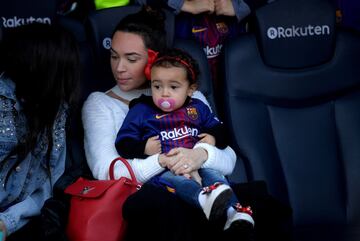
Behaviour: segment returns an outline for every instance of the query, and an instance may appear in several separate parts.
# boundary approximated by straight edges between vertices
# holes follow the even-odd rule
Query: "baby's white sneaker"
[[[218,220],[224,213],[227,207],[227,205],[229,201],[232,194],[232,189],[228,185],[221,183],[217,182],[210,186],[206,187],[204,187],[198,198],[200,206],[202,207],[203,211],[208,219],[209,220],[213,221],[214,220]]]
[[[234,207],[230,207],[227,211],[227,220],[224,226],[224,230],[226,230],[232,227],[238,226],[238,228],[251,228],[251,230],[254,226],[254,221],[252,217],[252,211],[250,207],[242,207],[238,202]]]

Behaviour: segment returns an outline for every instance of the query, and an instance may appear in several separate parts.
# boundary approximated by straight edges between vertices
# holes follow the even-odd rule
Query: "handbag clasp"
[[[94,187],[85,186],[80,192],[80,194],[85,195],[92,190],[96,188]]]

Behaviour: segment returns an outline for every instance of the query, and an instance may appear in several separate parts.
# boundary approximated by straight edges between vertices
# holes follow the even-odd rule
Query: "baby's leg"
[[[200,176],[198,171],[194,171],[190,173],[190,177],[194,180],[200,184],[198,185],[202,185],[202,178]]]
[[[254,221],[252,217],[252,212],[250,207],[245,207],[241,206],[235,194],[231,191],[232,192],[228,192],[228,196],[226,196],[227,199],[224,198],[218,202],[214,202],[212,210],[213,209],[217,211],[214,211],[220,214],[226,212],[227,220],[224,226],[224,230],[231,234],[237,235],[241,234],[245,237],[246,236],[250,237],[253,235],[253,231]],[[207,186],[204,189],[204,193],[211,193],[222,187],[224,190],[227,186],[231,190],[230,186],[225,176],[224,176],[219,172],[213,169],[203,168],[204,169],[199,169],[199,173],[202,179],[203,186]],[[209,195],[202,195],[206,197],[201,198],[206,200],[209,196]]]
[[[196,181],[192,179],[194,178],[188,178],[183,175],[176,175],[170,171],[165,171],[167,172],[162,173],[160,177],[160,178],[169,183],[170,183],[175,190],[176,196],[177,194],[180,198],[193,205],[199,207],[198,198],[199,193],[202,191],[202,186]]]
[[[213,169],[207,168],[202,168],[198,170],[200,177],[201,175],[202,180],[202,184],[204,187],[213,185],[215,183],[220,183],[224,184],[229,185],[229,184],[225,176],[223,175],[218,171]]]
[[[230,200],[233,194],[233,193],[225,177],[219,172],[215,170],[206,168],[202,168],[198,170],[199,174],[202,179],[203,189],[199,196],[199,202],[206,216],[210,220],[218,220],[224,215],[226,211],[229,206]]]

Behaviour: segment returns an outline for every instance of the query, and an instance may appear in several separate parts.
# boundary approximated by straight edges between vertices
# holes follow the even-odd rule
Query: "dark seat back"
[[[295,240],[360,240],[360,187],[360,70],[359,66],[360,54],[360,35],[334,28],[335,15],[332,6],[325,0],[279,0],[261,9],[256,13],[258,34],[249,34],[231,42],[224,48],[225,64],[225,80],[224,95],[226,111],[226,121],[230,126],[238,155],[244,160],[249,180],[265,180],[271,194],[291,206],[293,210]]]
[[[216,112],[213,87],[212,85],[210,71],[206,56],[203,50],[198,43],[192,40],[179,39],[175,39],[174,42],[173,47],[175,47],[183,50],[187,52],[192,55],[192,57],[196,60],[199,65],[200,71],[200,73],[198,81],[199,90],[202,92],[209,102],[214,112],[215,111]]]
[[[29,23],[34,22],[38,22],[51,24],[56,18],[56,8],[57,0],[33,0],[29,1],[25,0],[12,0],[10,1],[1,1],[0,6],[0,15],[1,21],[0,25],[5,29],[15,27]]]

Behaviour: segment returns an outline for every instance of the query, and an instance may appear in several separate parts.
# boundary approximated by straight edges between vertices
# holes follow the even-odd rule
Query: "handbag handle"
[[[114,171],[114,167],[117,161],[120,161],[125,165],[129,172],[132,180],[137,182],[137,180],[133,171],[130,165],[126,159],[121,157],[116,157],[111,163],[109,169],[109,174],[110,180],[115,180]]]

